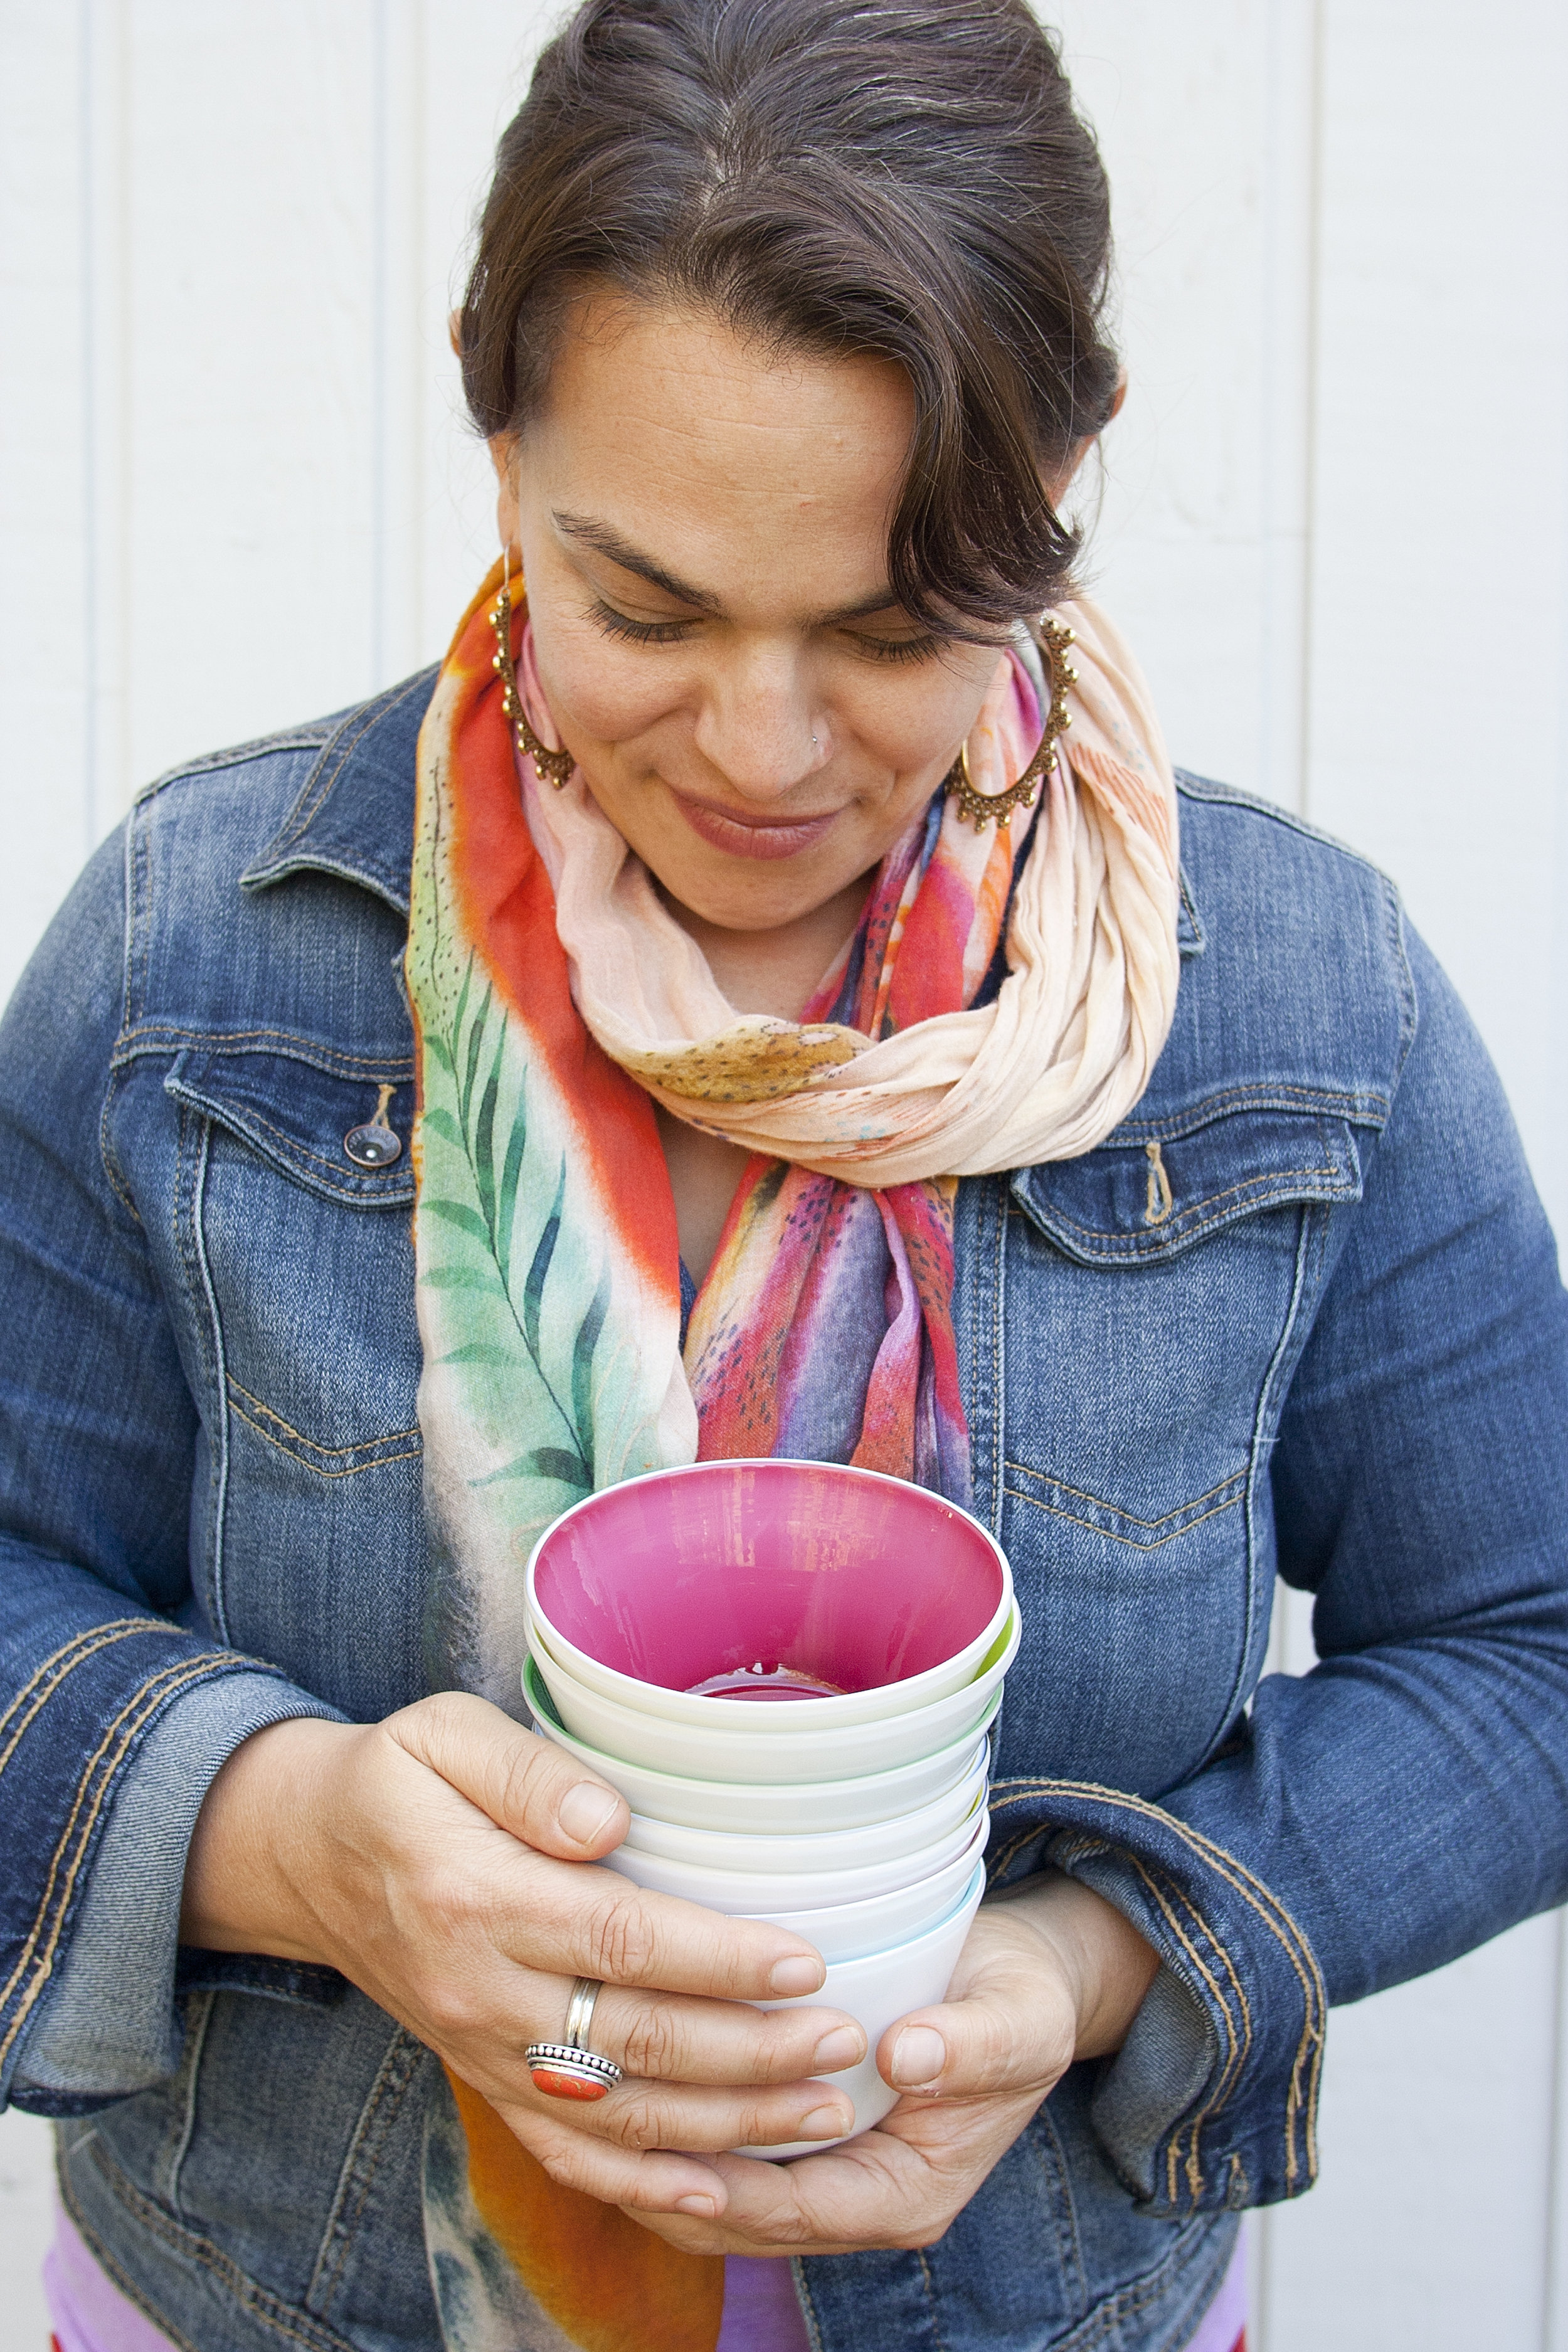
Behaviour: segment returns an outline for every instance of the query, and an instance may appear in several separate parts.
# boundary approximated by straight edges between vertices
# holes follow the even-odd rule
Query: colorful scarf
[[[619,1479],[697,1458],[772,1454],[857,1462],[969,1498],[968,1443],[952,1323],[952,1217],[957,1179],[1091,1150],[1139,1099],[1169,1027],[1177,986],[1175,810],[1171,772],[1141,678],[1109,624],[1081,604],[1058,615],[1077,631],[1071,730],[1030,821],[976,833],[939,793],[882,861],[857,933],[798,1023],[737,1013],[577,772],[559,793],[513,753],[486,618],[500,567],[459,625],[421,732],[407,971],[419,1045],[416,1263],[424,1368],[419,1404],[446,1675],[520,1714],[523,1567],[540,1529],[576,1498]],[[721,2265],[676,2254],[622,2216],[555,2189],[472,2092],[454,2084],[455,2107],[432,2118],[426,2218],[452,2352],[539,2347],[712,2352],[721,2302]],[[679,1243],[653,1103],[752,1153],[682,1347]],[[1034,646],[1000,661],[966,752],[972,781],[996,793],[1020,775],[1040,737],[1042,674]],[[556,746],[520,603],[513,647],[531,725]],[[989,1003],[974,1003],[1004,938],[1006,971]]]

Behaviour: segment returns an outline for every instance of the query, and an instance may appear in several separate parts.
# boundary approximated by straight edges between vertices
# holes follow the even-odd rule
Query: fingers
[[[611,1871],[536,1861],[530,1871],[525,1901],[518,1906],[519,1934],[526,1936],[526,1951],[517,1954],[531,1968],[594,1978],[606,1984],[700,1994],[734,2001],[801,1997],[818,1990],[826,1973],[819,1954],[802,1937],[760,1923],[726,1917],[679,1898],[641,1889]]]
[[[941,2195],[921,2156],[878,2128],[846,2145],[781,2167],[723,2153],[713,2159],[727,2195],[722,2211],[710,2217],[676,2205],[642,2212],[668,2241],[693,2252],[825,2254],[933,2241],[950,2221],[954,2191]]]
[[[673,2243],[698,2253],[830,2255],[874,2249],[924,2247],[939,2240],[1037,2108],[1039,2095],[1032,2091],[1016,2096],[946,2101],[904,2100],[881,2125],[848,2143],[780,2167],[726,2154],[712,2159],[729,2192],[723,2214],[709,2218],[674,2207],[636,2216]]]
[[[629,1811],[620,1794],[563,1751],[519,1726],[489,1703],[466,1694],[447,1692],[419,1702],[387,1719],[384,1731],[521,1843],[563,1860],[597,1859],[621,1843],[629,1822]]]
[[[729,2199],[726,2185],[718,2171],[688,2156],[667,2152],[644,2154],[591,2138],[568,2125],[534,2111],[506,2105],[497,2107],[504,2121],[555,2182],[639,2215],[689,2216],[686,2226],[710,2224],[721,2219]]]
[[[470,1892],[488,1911],[512,1908],[517,1925],[508,1945],[527,1939],[514,1956],[534,1969],[603,1980],[742,2000],[806,1997],[821,1986],[825,1971],[819,1956],[802,1937],[756,1923],[727,1919],[690,1903],[640,1889],[612,1873],[545,1869],[509,1906],[499,1885]],[[630,1821],[624,1799],[552,1744],[522,1730],[488,1703],[464,1694],[441,1694],[390,1717],[382,1728],[403,1750],[433,1770],[535,1856],[578,1864],[614,1850]],[[460,1911],[465,1890],[450,1890]]]
[[[997,1954],[965,1984],[962,1998],[916,2012],[896,2022],[883,2036],[877,2052],[879,2070],[894,2089],[930,2097],[960,2098],[1047,2092],[1073,2061],[1078,2015],[1069,1987],[1040,1961],[1038,1946],[1033,1955]]]
[[[742,2003],[674,1997],[654,1998],[628,1990],[606,1988],[595,2006],[593,2032],[595,2045],[637,2078],[734,2086],[798,2084],[810,2077],[827,2076],[858,2063],[867,2053],[867,2037],[861,2025],[843,2012],[814,2007],[762,2011]]]
[[[795,2140],[823,2141],[841,2138],[854,2127],[853,2105],[843,2092],[827,2084],[808,2082],[750,2090],[628,2080],[593,2105],[574,2105],[569,2129],[586,2138],[639,2153],[677,2150],[692,2153],[786,2145]],[[536,2093],[528,2102],[529,2112],[552,2121],[561,2113],[561,2104]],[[595,2188],[591,2193],[605,2199],[610,2191]]]

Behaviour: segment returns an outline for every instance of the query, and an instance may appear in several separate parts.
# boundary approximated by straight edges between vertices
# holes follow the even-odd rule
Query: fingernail
[[[898,2086],[911,2088],[923,2087],[935,2082],[946,2063],[947,2053],[942,2034],[929,2027],[906,2028],[896,2042],[892,2060],[892,2080]]]
[[[806,1956],[795,1956],[776,1962],[770,1972],[769,1981],[771,1991],[782,1997],[794,1997],[808,1994],[818,1990],[824,1979],[825,1971],[820,1959]]]
[[[822,2106],[813,2110],[802,2119],[797,2137],[811,2139],[822,2139],[843,2137],[851,2126],[846,2121],[841,2110],[836,2106]]]
[[[715,2202],[711,2197],[692,2192],[678,2200],[674,2210],[706,2220],[714,2220],[716,2212]]]
[[[614,1792],[597,1784],[584,1782],[572,1787],[559,1802],[557,1817],[561,1829],[569,1839],[585,1846],[598,1841],[618,1811],[619,1800]]]
[[[856,2063],[864,2054],[864,2038],[858,2030],[849,2025],[832,2030],[818,2043],[814,2052],[812,2073],[832,2072]]]

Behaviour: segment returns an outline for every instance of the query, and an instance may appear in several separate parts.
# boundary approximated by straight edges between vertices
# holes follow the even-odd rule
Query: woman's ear
[[[1065,467],[1047,481],[1047,488],[1053,507],[1059,509],[1070,488],[1086,456],[1095,446],[1106,427],[1102,426],[1100,433],[1086,436],[1076,444]],[[1123,406],[1128,386],[1128,375],[1124,367],[1120,373],[1111,404],[1105,422],[1106,426],[1115,420]]]
[[[504,432],[489,438],[488,446],[498,481],[497,525],[501,545],[515,551],[519,547],[520,521],[517,482],[520,448],[519,436]]]

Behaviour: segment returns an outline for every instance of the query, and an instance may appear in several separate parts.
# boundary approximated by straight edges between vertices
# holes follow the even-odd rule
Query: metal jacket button
[[[361,1168],[377,1170],[389,1166],[398,1159],[403,1150],[402,1139],[387,1122],[387,1108],[395,1089],[391,1085],[380,1087],[380,1098],[371,1119],[350,1129],[343,1138],[343,1150],[349,1160]]]

